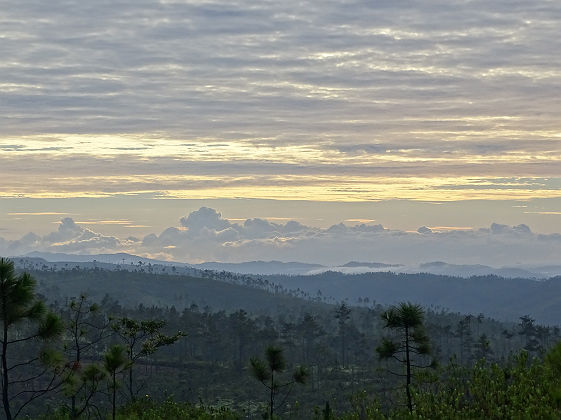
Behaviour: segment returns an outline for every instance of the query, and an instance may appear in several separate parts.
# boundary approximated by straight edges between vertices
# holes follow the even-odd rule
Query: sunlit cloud
[[[408,200],[440,203],[467,200],[533,200],[561,198],[561,131],[560,108],[561,64],[559,28],[561,3],[553,1],[428,1],[414,5],[393,1],[256,2],[245,0],[199,2],[126,0],[110,3],[52,0],[47,7],[41,2],[6,1],[1,15],[3,58],[0,64],[0,197],[51,199],[137,197],[164,199],[257,199],[335,202],[380,202],[386,200]],[[151,222],[117,224],[117,216],[103,215],[104,221],[115,217],[117,227],[150,226]],[[77,218],[77,224],[112,225],[107,222]],[[551,216],[557,213],[532,208],[528,215]],[[361,223],[369,218],[346,214],[340,217]],[[14,211],[10,217],[32,216]],[[463,220],[437,222],[462,225]],[[36,216],[58,216],[43,211]]]
[[[460,231],[471,231],[475,229],[473,227],[459,226],[429,226],[428,228],[432,231]]]
[[[314,262],[330,265],[342,264],[351,260],[414,264],[436,260],[464,264],[516,265],[521,264],[558,264],[558,257],[561,250],[561,237],[560,233],[536,234],[526,224],[510,225],[495,223],[483,228],[463,226],[421,226],[415,232],[388,228],[380,224],[362,223],[350,225],[339,223],[325,228],[308,226],[294,220],[273,222],[260,218],[247,218],[238,222],[225,218],[216,210],[205,206],[182,217],[179,221],[160,232],[150,233],[139,239],[129,237],[125,239],[109,234],[103,234],[67,218],[61,220],[56,231],[41,235],[29,233],[16,240],[6,240],[0,237],[0,255],[20,255],[33,251],[62,252],[85,254],[125,252],[137,255],[184,262],[270,260]]]
[[[69,213],[59,212],[10,212],[6,215],[13,216],[42,216],[61,215],[66,215]]]
[[[38,190],[31,180],[21,177],[10,185],[0,185],[0,194],[14,197],[22,195],[38,198],[102,197],[151,194],[156,198],[179,198],[202,199],[225,198],[257,198],[281,200],[342,201],[374,201],[396,199],[404,199],[430,201],[451,201],[471,199],[527,199],[560,197],[560,189],[556,184],[537,179],[533,181],[522,179],[488,178],[479,180],[464,176],[446,177],[421,177],[422,168],[410,168],[410,177],[390,177],[372,174],[356,174],[349,178],[325,174],[292,175],[254,174],[232,176],[222,174],[204,176],[190,175],[157,175],[64,177],[52,178],[48,186]],[[349,168],[349,172],[354,172],[353,168]]]
[[[76,224],[93,225],[130,225],[132,221],[128,220],[91,220],[89,221],[75,221]]]

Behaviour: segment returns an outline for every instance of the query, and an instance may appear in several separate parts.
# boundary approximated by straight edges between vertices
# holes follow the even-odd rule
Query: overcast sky
[[[124,242],[129,235],[140,239],[177,225],[177,221],[204,206],[215,209],[233,224],[257,217],[275,224],[295,220],[308,228],[325,230],[335,223],[377,225],[414,235],[418,227],[488,229],[493,222],[510,226],[528,225],[533,232],[549,235],[561,232],[561,4],[558,0],[427,1],[152,1],[144,0],[40,1],[3,0],[0,26],[0,237],[12,242],[32,230],[43,238],[66,216],[83,228]],[[236,247],[237,253],[222,251],[192,258],[253,259],[253,248]],[[135,248],[139,252],[156,253],[156,248]],[[229,242],[241,245],[243,236]]]

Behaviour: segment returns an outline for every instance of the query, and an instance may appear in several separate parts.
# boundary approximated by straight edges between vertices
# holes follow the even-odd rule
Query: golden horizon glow
[[[277,185],[245,185],[208,188],[203,185],[207,182],[220,183],[225,179],[205,177],[197,177],[200,185],[191,189],[182,188],[180,181],[176,189],[142,189],[131,192],[126,190],[102,191],[94,189],[96,179],[87,178],[92,183],[86,191],[78,189],[70,191],[59,190],[53,191],[11,191],[0,188],[0,194],[4,197],[53,198],[100,198],[116,196],[154,195],[154,199],[203,199],[236,198],[272,199],[281,201],[294,200],[317,201],[341,201],[348,202],[402,199],[417,201],[457,201],[478,199],[483,200],[525,200],[539,198],[555,198],[561,196],[558,189],[525,190],[519,188],[493,188],[492,179],[481,183],[475,183],[473,188],[445,188],[452,183],[469,185],[471,178],[390,178],[355,179],[351,181],[342,181],[337,177],[291,177],[291,179],[282,179],[285,183]],[[106,181],[113,185],[118,184],[126,185],[126,181],[138,182],[143,177],[120,178],[101,178],[96,181]],[[187,182],[195,181],[194,176],[183,179]],[[474,188],[476,186],[484,186],[488,184],[488,188]],[[520,185],[511,183],[512,187]],[[179,180],[184,178],[174,177]],[[64,183],[59,185],[63,188]]]
[[[509,142],[510,150],[496,149],[469,150],[473,143],[454,140],[434,142],[429,146],[423,143],[405,142],[402,147],[386,148],[373,144],[347,150],[344,145],[336,146],[327,141],[317,143],[276,145],[265,140],[259,142],[244,140],[230,142],[207,139],[192,140],[172,139],[153,133],[144,135],[61,135],[13,137],[0,139],[0,158],[7,159],[4,171],[0,168],[4,181],[0,188],[0,196],[11,197],[53,198],[153,195],[157,198],[258,198],[283,200],[334,201],[364,201],[396,199],[431,201],[449,201],[475,199],[497,199],[502,200],[561,197],[561,182],[552,182],[561,177],[561,141],[548,141],[537,150],[531,149],[532,143],[523,143],[518,150],[516,141]],[[25,162],[36,162],[33,171],[13,173]],[[52,162],[57,162],[57,171],[52,172]]]

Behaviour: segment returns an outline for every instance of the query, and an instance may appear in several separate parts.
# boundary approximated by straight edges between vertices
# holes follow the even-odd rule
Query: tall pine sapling
[[[388,328],[395,332],[394,336],[390,338],[386,337],[376,349],[380,359],[393,359],[405,367],[405,374],[392,373],[406,378],[406,391],[407,405],[410,412],[413,413],[413,407],[411,391],[411,386],[414,368],[421,368],[434,367],[435,362],[425,363],[430,353],[429,339],[424,328],[424,312],[421,306],[410,303],[402,303],[397,306],[393,306],[380,315],[385,322],[385,328]]]
[[[165,321],[157,320],[144,320],[140,321],[125,317],[116,320],[113,324],[112,328],[120,338],[125,347],[128,359],[128,382],[127,386],[130,400],[134,401],[141,387],[134,384],[133,368],[135,362],[156,352],[159,348],[173,344],[182,337],[187,335],[180,331],[171,335],[167,335],[161,332],[165,326]]]
[[[109,377],[109,384],[111,399],[112,415],[112,419],[115,420],[116,414],[116,392],[118,385],[117,378],[117,374],[123,371],[129,367],[129,362],[126,353],[126,347],[119,345],[113,345],[106,353],[104,357],[104,367]]]
[[[86,296],[82,294],[78,299],[71,300],[67,314],[67,331],[68,341],[65,347],[67,352],[71,371],[66,386],[66,391],[71,400],[70,415],[72,419],[77,418],[85,412],[89,411],[89,405],[103,377],[103,371],[99,366],[93,365],[83,366],[84,357],[94,358],[95,354],[95,347],[103,342],[111,333],[106,317],[99,314],[99,305],[89,302]]]
[[[268,346],[265,352],[266,362],[256,357],[250,359],[250,367],[252,375],[268,389],[269,393],[268,416],[270,420],[274,419],[274,412],[277,407],[276,400],[282,389],[287,389],[284,393],[284,398],[278,406],[282,405],[289,395],[294,384],[304,384],[308,376],[308,371],[302,366],[298,366],[294,371],[291,379],[283,382],[279,382],[279,375],[283,373],[286,368],[286,362],[283,354],[283,350],[279,347],[273,346]]]
[[[346,363],[347,355],[346,357],[347,339],[347,334],[348,322],[350,318],[351,310],[346,303],[343,302],[335,311],[335,317],[338,321],[339,336],[341,341],[341,365],[346,367]]]

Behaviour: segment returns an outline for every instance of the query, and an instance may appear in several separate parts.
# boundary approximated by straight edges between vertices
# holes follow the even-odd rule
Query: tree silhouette
[[[458,321],[454,334],[459,340],[460,359],[460,363],[469,365],[472,361],[473,357],[473,337],[471,329],[471,315],[469,315]]]
[[[118,373],[128,368],[128,360],[125,347],[120,345],[113,345],[107,352],[104,357],[104,367],[109,375],[110,379],[112,414],[112,419],[115,420],[116,414],[116,397],[117,381],[116,377]]]
[[[232,332],[235,333],[237,344],[237,369],[241,372],[243,368],[243,356],[244,350],[255,328],[253,321],[248,316],[247,312],[243,308],[229,315],[233,326]]]
[[[535,320],[528,315],[523,315],[525,316],[520,317],[520,321],[519,325],[520,329],[519,335],[523,336],[525,339],[525,344],[524,349],[531,354],[535,355],[545,351],[541,344],[538,338],[539,335],[537,326],[535,324]]]
[[[325,333],[322,328],[318,323],[315,317],[309,313],[305,313],[299,324],[295,326],[301,342],[304,363],[308,364],[312,361],[310,356],[315,340],[323,334]]]
[[[277,396],[284,387],[288,390],[285,393],[284,398],[280,405],[285,401],[295,383],[304,384],[308,376],[307,370],[302,366],[297,367],[293,373],[292,379],[283,383],[279,382],[278,377],[286,368],[286,362],[283,354],[283,350],[279,347],[273,346],[268,346],[265,352],[266,362],[256,357],[250,359],[250,366],[252,375],[266,387],[269,391],[269,419],[272,420],[274,417],[274,412],[276,407],[275,400]]]
[[[99,305],[90,302],[83,293],[78,299],[72,299],[68,307],[67,332],[69,342],[66,347],[71,368],[71,372],[67,384],[67,392],[70,396],[71,400],[70,417],[74,419],[89,409],[89,404],[98,387],[99,382],[103,379],[100,375],[101,369],[91,364],[85,368],[82,365],[82,359],[86,356],[95,356],[91,350],[102,341],[109,336],[108,329],[109,323],[104,316],[99,316]],[[81,396],[82,405],[78,404],[78,396]]]
[[[134,388],[133,373],[133,367],[135,362],[140,359],[154,353],[158,348],[170,345],[174,343],[185,334],[180,331],[173,335],[166,335],[161,332],[165,325],[165,321],[159,320],[154,320],[138,321],[127,317],[123,317],[116,321],[112,326],[113,330],[117,333],[125,345],[128,358],[128,390],[131,401],[135,399],[139,389]]]
[[[341,342],[341,365],[345,367],[347,356],[346,358],[347,336],[347,323],[350,318],[351,310],[344,301],[335,311],[335,317],[338,321],[339,334]]]
[[[62,381],[57,380],[59,371],[55,368],[60,366],[62,360],[58,354],[46,348],[42,349],[39,355],[27,357],[27,350],[32,342],[44,343],[48,340],[60,336],[64,328],[61,320],[55,314],[48,312],[43,302],[37,299],[35,295],[35,280],[27,273],[16,276],[13,262],[1,257],[0,262],[0,320],[2,324],[2,335],[0,339],[1,350],[2,392],[2,400],[6,419],[11,420],[19,415],[24,407],[37,398],[61,385]],[[38,362],[43,366],[38,371],[25,378],[15,373],[21,368],[26,369],[26,375]],[[11,394],[12,386],[17,386],[20,391]],[[26,323],[31,328],[13,328]],[[15,352],[9,352],[15,346]],[[16,359],[20,359],[16,363],[12,363]],[[17,375],[17,380],[11,378]],[[22,353],[25,359],[21,360]],[[12,407],[17,402],[18,406]]]
[[[429,338],[425,332],[424,325],[424,312],[421,306],[410,303],[402,303],[397,306],[393,306],[380,315],[385,322],[385,328],[388,328],[396,332],[396,336],[392,338],[384,338],[381,345],[376,348],[378,354],[380,359],[394,359],[405,366],[406,371],[405,375],[393,373],[400,376],[405,376],[406,380],[406,393],[408,410],[412,413],[413,409],[411,392],[412,368],[425,368],[434,365],[434,363],[420,365],[419,361],[413,360],[419,356],[428,356],[430,352]]]
[[[493,352],[490,346],[490,341],[486,334],[480,334],[479,338],[475,344],[475,356],[477,360],[486,359],[493,354]]]

